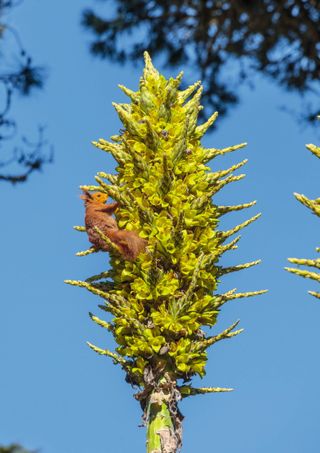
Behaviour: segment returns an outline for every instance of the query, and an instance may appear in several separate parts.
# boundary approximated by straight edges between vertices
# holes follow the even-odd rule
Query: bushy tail
[[[120,248],[122,256],[126,259],[132,261],[136,259],[140,253],[146,249],[147,244],[147,240],[140,237],[135,231],[119,230],[114,230],[109,232],[108,236],[112,242],[113,242]]]

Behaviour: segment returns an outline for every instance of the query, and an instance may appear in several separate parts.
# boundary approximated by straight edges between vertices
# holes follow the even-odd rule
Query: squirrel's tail
[[[135,231],[121,230],[114,230],[108,234],[109,237],[119,248],[123,257],[128,260],[133,261],[137,258],[139,254],[145,250],[147,245],[147,241],[139,236]]]

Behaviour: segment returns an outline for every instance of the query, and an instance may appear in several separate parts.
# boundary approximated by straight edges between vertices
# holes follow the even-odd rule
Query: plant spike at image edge
[[[311,279],[320,283],[320,258],[313,259],[289,258],[288,257],[288,261],[294,264],[301,265],[313,268],[313,271],[305,270],[297,268],[286,267],[285,269],[290,272],[301,276],[305,278]],[[320,198],[312,200],[308,198],[302,194],[294,193],[296,199],[309,209],[316,215],[320,217]],[[316,157],[320,158],[320,148],[312,144],[305,145]],[[320,300],[320,292],[312,291],[308,291],[308,293]],[[315,250],[320,253],[320,246]]]
[[[169,453],[178,451],[182,444],[182,416],[178,407],[179,400],[193,395],[229,391],[233,389],[214,387],[195,388],[190,384],[193,376],[204,376],[208,348],[219,341],[238,335],[244,329],[237,329],[239,320],[219,334],[209,335],[207,331],[216,324],[218,312],[227,301],[263,294],[265,290],[240,293],[233,289],[223,294],[215,294],[220,276],[257,265],[258,261],[227,267],[218,266],[218,260],[224,252],[236,249],[240,236],[229,238],[257,219],[260,214],[256,215],[227,231],[216,231],[220,215],[252,207],[255,201],[233,206],[217,206],[212,201],[212,196],[227,184],[241,179],[245,176],[232,174],[245,164],[245,160],[225,170],[212,172],[206,163],[218,156],[245,147],[245,143],[223,149],[205,148],[201,145],[201,138],[217,118],[217,112],[203,124],[197,125],[202,88],[199,81],[183,91],[179,90],[182,74],[168,80],[158,73],[146,51],[144,72],[137,93],[120,85],[121,90],[132,100],[127,104],[113,104],[125,128],[109,142],[102,139],[94,143],[97,147],[112,154],[117,162],[117,174],[112,175],[101,172],[95,178],[98,185],[81,187],[85,192],[106,193],[117,202],[116,221],[119,229],[133,231],[146,241],[146,249],[134,260],[125,259],[117,245],[99,230],[109,249],[111,269],[84,281],[67,280],[66,283],[84,288],[102,298],[103,302],[99,307],[112,316],[108,322],[90,313],[92,320],[112,334],[118,346],[114,352],[87,343],[97,353],[109,357],[125,371],[127,382],[141,390],[134,396],[141,404],[147,429],[147,453]],[[93,247],[77,254],[81,256],[98,251]],[[85,232],[85,227],[77,226],[76,230]]]

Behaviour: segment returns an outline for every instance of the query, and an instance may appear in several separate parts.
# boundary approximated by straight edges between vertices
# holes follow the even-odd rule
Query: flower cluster
[[[193,375],[204,376],[207,357],[207,349],[217,341],[237,335],[243,329],[235,330],[237,322],[218,335],[210,336],[203,330],[203,326],[214,327],[221,306],[229,300],[261,294],[264,290],[238,294],[233,290],[221,295],[216,293],[219,278],[224,274],[253,266],[257,261],[226,268],[219,266],[218,261],[222,253],[236,248],[240,237],[229,238],[258,218],[259,214],[227,231],[217,231],[219,219],[223,214],[252,207],[255,202],[231,206],[217,206],[211,198],[227,184],[241,180],[244,176],[233,173],[245,164],[245,160],[225,170],[211,171],[207,163],[216,157],[243,147],[245,143],[224,149],[204,148],[201,144],[202,137],[218,116],[216,112],[203,124],[197,125],[202,88],[199,81],[185,90],[179,90],[182,74],[168,80],[153,67],[150,57],[146,52],[144,73],[137,92],[119,86],[132,102],[125,104],[113,104],[125,128],[120,134],[112,137],[112,142],[101,139],[93,144],[112,155],[117,162],[116,174],[112,175],[101,172],[96,176],[97,186],[82,186],[87,190],[104,192],[120,203],[115,217],[121,229],[133,230],[148,241],[147,249],[134,261],[126,261],[115,249],[110,252],[110,270],[85,281],[66,281],[71,284],[84,287],[102,298],[103,304],[99,307],[113,316],[107,322],[91,314],[94,322],[110,331],[118,346],[115,353],[89,344],[98,353],[109,356],[123,367],[130,382],[144,389],[150,382],[150,372],[156,382],[167,373],[174,380],[190,381]],[[197,393],[226,390],[217,388],[195,389],[188,385],[181,385],[179,389],[183,397]]]

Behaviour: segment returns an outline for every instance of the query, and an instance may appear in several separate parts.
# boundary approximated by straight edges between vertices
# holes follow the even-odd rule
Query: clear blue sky
[[[108,138],[119,131],[119,122],[110,102],[125,99],[116,84],[122,83],[135,90],[142,70],[142,59],[137,68],[129,65],[123,67],[92,59],[87,50],[88,35],[79,26],[81,9],[90,4],[90,0],[76,2],[27,0],[14,13],[11,20],[18,28],[26,46],[38,61],[46,63],[50,74],[45,90],[16,105],[15,112],[26,134],[36,134],[36,123],[46,123],[48,136],[55,147],[55,163],[20,186],[1,185],[2,216],[0,241],[1,279],[0,352],[0,443],[20,442],[29,448],[40,448],[43,453],[136,453],[144,451],[145,429],[139,428],[141,412],[120,369],[91,351],[86,344],[87,339],[101,347],[113,346],[110,337],[89,320],[88,311],[97,312],[98,299],[85,291],[63,284],[65,278],[83,279],[108,268],[107,254],[102,254],[81,258],[74,256],[75,252],[87,248],[86,236],[72,230],[72,225],[83,224],[83,207],[79,197],[78,185],[92,183],[96,171],[112,171],[114,164],[111,158],[93,147],[89,142],[100,137]],[[258,453],[313,453],[318,451],[320,442],[319,421],[320,382],[319,335],[320,304],[306,293],[307,289],[317,289],[316,284],[284,272],[287,256],[314,257],[319,241],[319,220],[293,199],[292,192],[297,191],[312,198],[320,196],[319,178],[320,162],[305,149],[305,143],[320,143],[320,133],[311,128],[301,129],[295,120],[277,108],[281,105],[299,108],[300,103],[294,95],[286,94],[266,81],[258,78],[255,90],[241,89],[242,101],[206,140],[206,145],[221,147],[247,141],[249,146],[216,162],[221,169],[248,157],[247,179],[221,191],[217,198],[223,205],[258,199],[258,205],[245,213],[234,213],[225,218],[220,227],[231,226],[260,211],[264,216],[244,231],[239,250],[228,254],[223,261],[229,265],[261,258],[264,262],[255,268],[225,277],[220,292],[235,287],[242,291],[269,288],[269,293],[258,298],[233,302],[223,308],[216,331],[220,331],[239,318],[246,331],[237,338],[219,343],[211,349],[204,386],[234,386],[233,393],[190,398],[181,405],[185,416],[183,452]],[[181,67],[191,79],[193,70]]]

